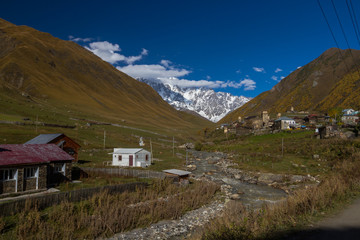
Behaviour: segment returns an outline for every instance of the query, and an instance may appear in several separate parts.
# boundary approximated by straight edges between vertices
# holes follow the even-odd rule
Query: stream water
[[[284,191],[280,189],[276,189],[266,185],[260,185],[247,183],[236,179],[222,171],[222,170],[217,164],[221,159],[226,158],[226,154],[222,153],[215,153],[199,151],[191,151],[191,164],[196,165],[196,169],[192,173],[197,177],[205,176],[207,178],[222,185],[228,185],[232,187],[228,189],[231,193],[235,194],[240,192],[240,201],[245,205],[254,208],[262,207],[263,203],[273,203],[285,199],[287,195]]]

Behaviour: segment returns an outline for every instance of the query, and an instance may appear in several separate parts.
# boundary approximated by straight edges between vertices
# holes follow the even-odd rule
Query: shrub
[[[198,141],[195,145],[195,147],[194,147],[196,151],[201,151],[203,147],[203,144],[199,142]]]

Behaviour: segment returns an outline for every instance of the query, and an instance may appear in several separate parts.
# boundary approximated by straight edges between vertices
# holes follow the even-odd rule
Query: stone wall
[[[52,163],[48,164],[47,168],[48,174],[47,185],[48,187],[53,186],[55,186],[63,182],[70,181],[72,180],[72,162],[70,161],[66,161],[68,162],[60,162]],[[65,175],[61,173],[57,172],[54,172],[55,165],[58,163],[62,163],[61,164],[65,163]]]
[[[39,167],[38,186],[37,188],[36,186],[37,178],[35,177],[24,179],[23,183],[24,181],[23,191],[33,190],[40,189],[45,189],[47,185],[47,166],[45,165],[40,165]],[[23,170],[24,172],[24,169]]]
[[[1,181],[0,184],[0,194],[5,193],[14,193],[15,191],[16,180],[11,180],[7,181]]]

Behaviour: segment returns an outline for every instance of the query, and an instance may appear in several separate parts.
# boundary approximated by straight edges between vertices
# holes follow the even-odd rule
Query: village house
[[[304,121],[306,124],[315,125],[318,123],[318,116],[314,114],[313,114],[306,116],[305,118],[304,116]]]
[[[284,130],[292,128],[296,126],[295,120],[284,116],[279,118],[274,121],[273,129],[276,130]]]
[[[73,157],[71,156],[54,144],[6,144],[4,145],[0,145],[0,194],[9,193],[26,192],[24,191],[45,189],[51,186],[56,185],[62,182],[71,180],[71,169]]]
[[[66,152],[70,155],[74,157],[74,161],[78,161],[78,152],[80,148],[80,145],[64,134],[60,133],[55,133],[57,134],[41,134],[34,138],[26,142],[25,144],[55,144]]]
[[[359,121],[359,116],[355,115],[344,114],[341,118],[341,121],[345,124],[352,125],[356,125]]]
[[[343,115],[355,115],[359,113],[359,111],[355,111],[354,109],[345,109],[342,111]]]
[[[114,148],[114,152],[112,153],[113,157],[112,164],[114,166],[135,167],[146,167],[151,165],[151,161],[152,161],[150,152],[142,148]]]

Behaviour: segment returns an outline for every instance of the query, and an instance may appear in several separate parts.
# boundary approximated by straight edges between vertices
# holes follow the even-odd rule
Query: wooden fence
[[[121,193],[127,191],[134,191],[138,187],[144,187],[148,185],[145,183],[130,183],[126,184],[107,186],[75,190],[67,192],[59,192],[38,196],[30,197],[25,199],[21,199],[13,200],[9,202],[0,203],[0,216],[6,216],[13,215],[20,212],[25,209],[26,204],[31,207],[37,206],[38,209],[43,209],[55,205],[59,204],[64,201],[75,202],[85,200],[90,198],[94,195],[103,191],[107,191],[110,193]]]
[[[164,179],[165,177],[165,173],[161,172],[157,172],[148,170],[128,169],[118,168],[80,168],[82,171],[87,173],[88,174],[105,174],[115,176],[126,176],[130,177],[147,178],[155,178]]]

